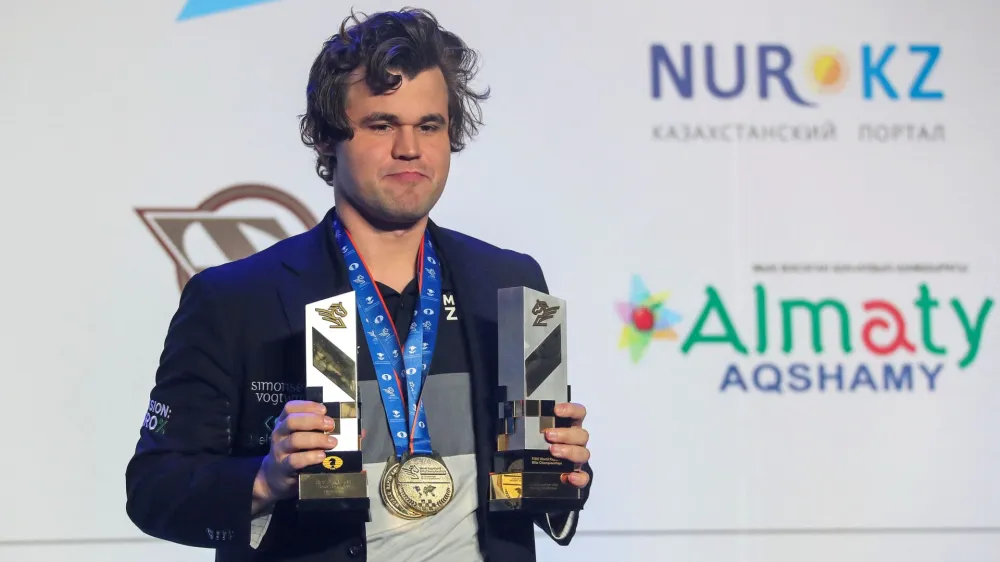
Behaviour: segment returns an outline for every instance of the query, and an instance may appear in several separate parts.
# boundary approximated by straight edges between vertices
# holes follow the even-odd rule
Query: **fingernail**
[[[334,422],[333,418],[325,417],[323,421],[324,421],[324,427],[331,429],[334,427]]]
[[[329,441],[330,445],[336,445],[337,443],[337,438],[333,436],[329,436],[328,439],[328,443]]]
[[[550,451],[555,455],[560,455],[564,453],[564,448],[558,445],[553,445],[550,447]]]
[[[553,430],[549,429],[550,430],[546,430],[546,438],[551,440],[558,439],[559,437],[559,433],[557,430]]]
[[[326,453],[324,452],[317,452],[315,455],[316,461],[314,462],[321,462],[325,460],[326,458]]]

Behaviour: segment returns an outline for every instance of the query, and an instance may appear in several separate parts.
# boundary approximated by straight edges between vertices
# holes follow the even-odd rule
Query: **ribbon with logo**
[[[350,281],[357,295],[358,312],[362,319],[397,459],[401,459],[404,454],[432,454],[432,449],[421,394],[435,348],[441,299],[441,275],[440,264],[427,232],[423,235],[418,256],[420,267],[418,274],[419,295],[404,347],[401,342],[390,312],[362,256],[358,253],[351,237],[337,218],[334,222],[335,235],[349,270]]]

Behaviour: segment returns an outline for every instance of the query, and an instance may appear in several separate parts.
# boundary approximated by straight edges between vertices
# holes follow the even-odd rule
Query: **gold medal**
[[[405,457],[398,470],[395,474],[395,487],[400,499],[407,508],[425,515],[433,515],[444,509],[454,496],[454,483],[449,470],[442,460],[436,455],[416,455]]]
[[[386,467],[381,478],[379,490],[383,502],[389,512],[398,517],[409,520],[421,519],[424,515],[408,508],[404,505],[398,496],[395,485],[396,476],[401,466],[399,462],[393,457],[389,457],[386,463]]]

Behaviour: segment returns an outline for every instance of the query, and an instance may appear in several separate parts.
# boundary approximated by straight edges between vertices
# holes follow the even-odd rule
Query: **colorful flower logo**
[[[619,343],[619,348],[628,348],[633,362],[638,362],[644,355],[651,341],[655,339],[678,340],[678,335],[673,328],[680,322],[681,316],[676,312],[663,306],[669,295],[666,291],[652,295],[639,275],[633,276],[629,301],[615,303],[618,314],[624,324]]]

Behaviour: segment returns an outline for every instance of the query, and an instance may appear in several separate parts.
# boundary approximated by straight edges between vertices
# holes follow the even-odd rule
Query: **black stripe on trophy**
[[[525,374],[526,396],[531,396],[562,362],[561,325],[557,325],[545,338],[542,342],[525,360]]]

